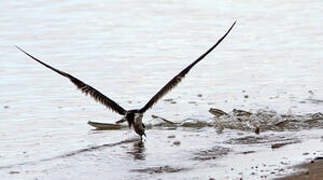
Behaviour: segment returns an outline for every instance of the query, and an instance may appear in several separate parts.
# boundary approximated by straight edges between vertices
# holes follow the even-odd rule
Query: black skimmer
[[[209,49],[203,54],[169,81],[169,82],[156,93],[141,109],[126,110],[114,101],[103,94],[96,89],[90,86],[73,76],[67,73],[57,69],[43,62],[25,51],[17,46],[15,47],[34,60],[48,68],[63,76],[67,78],[74,84],[78,87],[77,88],[87,95],[89,94],[92,97],[97,101],[104,105],[108,108],[117,113],[124,116],[121,120],[115,123],[120,123],[126,121],[128,122],[129,128],[133,127],[136,133],[140,136],[141,140],[143,135],[145,136],[145,126],[142,122],[143,114],[149,109],[171,90],[178,85],[185,76],[191,69],[193,67],[214,49],[228,34],[237,22],[234,22],[227,32]]]

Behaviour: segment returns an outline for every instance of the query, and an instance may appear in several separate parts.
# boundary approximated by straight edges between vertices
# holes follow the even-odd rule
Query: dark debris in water
[[[220,146],[215,146],[210,149],[204,150],[202,150],[196,153],[194,153],[194,158],[192,159],[200,161],[213,160],[223,156],[229,153],[231,150],[232,149]]]
[[[174,141],[173,144],[178,146],[179,145],[182,143],[179,141]]]
[[[274,149],[280,148],[286,145],[297,143],[301,142],[299,140],[295,140],[293,141],[283,142],[279,143],[275,143],[271,145],[271,148]]]
[[[237,153],[238,154],[249,154],[257,152],[255,151],[245,151]]]
[[[165,165],[167,166],[151,167],[140,169],[134,169],[130,171],[135,172],[136,172],[152,174],[169,173],[174,173],[179,172],[184,170],[188,170],[188,168],[178,168],[172,167]]]
[[[165,102],[168,102],[172,104],[176,104],[177,103],[174,99],[170,98],[168,99],[164,99]]]
[[[166,138],[176,138],[176,136],[174,135],[170,135]]]

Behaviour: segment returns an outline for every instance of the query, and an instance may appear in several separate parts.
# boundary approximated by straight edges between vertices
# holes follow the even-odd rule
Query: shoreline
[[[275,179],[278,180],[302,180],[306,179],[313,180],[323,180],[323,160],[321,156],[319,159],[313,160],[311,162],[298,165],[293,167],[295,170],[296,168],[298,172],[292,174],[285,177],[277,178]]]

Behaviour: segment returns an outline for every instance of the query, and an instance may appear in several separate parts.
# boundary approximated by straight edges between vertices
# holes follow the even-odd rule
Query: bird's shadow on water
[[[136,160],[145,160],[145,149],[144,142],[142,141],[136,141],[138,142],[134,142],[133,146],[130,152],[129,150],[127,153],[132,155],[135,161]]]

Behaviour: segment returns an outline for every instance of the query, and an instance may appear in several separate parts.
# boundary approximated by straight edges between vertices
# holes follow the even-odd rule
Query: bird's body
[[[155,104],[159,100],[178,84],[185,76],[190,70],[190,69],[200,61],[209,53],[224,39],[234,26],[236,22],[234,22],[227,32],[214,45],[197,59],[178,74],[174,77],[163,87],[140,109],[130,110],[126,110],[118,104],[97,90],[71,75],[67,73],[57,69],[43,62],[36,58],[17,46],[16,47],[21,51],[39,63],[61,75],[69,79],[72,83],[76,85],[78,89],[94,98],[97,101],[104,105],[108,108],[117,113],[124,116],[120,121],[116,122],[119,123],[127,121],[130,128],[133,127],[135,131],[140,137],[142,139],[143,134],[145,137],[145,126],[142,122],[143,114]]]
[[[142,137],[144,134],[145,136],[145,125],[142,123],[143,113],[140,113],[140,110],[136,109],[135,110],[131,110],[127,111],[125,116],[124,117],[121,121],[121,123],[123,119],[127,121],[129,126],[129,128],[133,127],[136,133]],[[119,123],[120,123],[120,121],[116,122]]]

